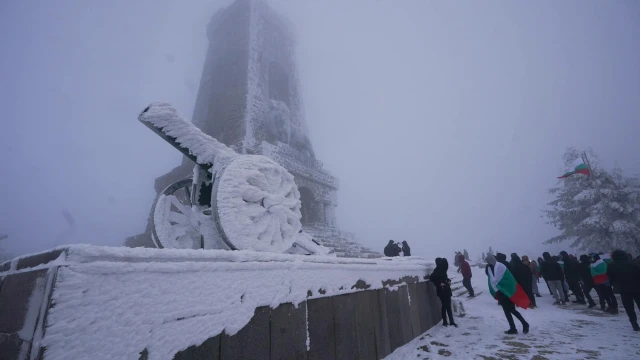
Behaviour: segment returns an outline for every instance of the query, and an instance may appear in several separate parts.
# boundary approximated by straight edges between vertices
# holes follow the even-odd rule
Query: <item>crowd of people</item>
[[[614,315],[618,315],[618,304],[615,294],[619,293],[624,308],[634,331],[640,331],[634,304],[640,308],[640,261],[622,250],[615,250],[609,256],[602,253],[585,254],[577,257],[564,251],[554,257],[547,251],[535,260],[512,252],[510,262],[503,253],[489,254],[485,257],[486,265],[485,269],[491,294],[503,309],[510,327],[505,334],[518,334],[513,317],[520,321],[523,333],[529,333],[529,324],[518,311],[517,306],[524,309],[537,307],[536,298],[542,297],[538,286],[543,280],[554,299],[554,305],[564,306],[569,302],[585,305],[590,309],[597,306],[590,293],[593,289],[598,296],[600,307],[603,312]],[[436,288],[437,294],[441,301],[443,325],[447,326],[452,325],[457,327],[451,311],[451,299],[453,295],[451,288],[451,280],[447,277],[448,263],[447,258],[437,258],[435,268],[429,278]],[[455,263],[463,277],[463,285],[467,289],[469,297],[474,297],[475,293],[471,284],[472,271],[470,265],[462,254],[456,252]],[[571,301],[570,296],[574,296],[575,300]]]

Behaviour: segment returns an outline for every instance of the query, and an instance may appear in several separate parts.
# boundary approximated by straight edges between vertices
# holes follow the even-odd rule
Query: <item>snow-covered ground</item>
[[[543,282],[540,286],[542,297],[537,299],[538,308],[519,311],[531,325],[530,334],[522,335],[520,323],[515,319],[520,334],[507,336],[503,332],[508,329],[508,324],[501,308],[489,294],[486,277],[482,269],[473,266],[474,276],[471,281],[476,293],[483,292],[475,298],[468,299],[460,278],[453,270],[448,271],[453,280],[454,296],[463,301],[467,316],[455,319],[459,328],[437,326],[389,355],[386,360],[423,359],[531,359],[536,360],[555,359],[640,359],[640,333],[633,332],[619,299],[620,315],[605,315],[599,308],[589,309],[584,305],[571,304],[564,307],[552,305],[553,300]],[[594,291],[590,294],[598,301]]]

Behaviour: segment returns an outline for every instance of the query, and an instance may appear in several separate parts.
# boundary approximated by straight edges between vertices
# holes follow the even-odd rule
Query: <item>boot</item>
[[[595,302],[593,302],[589,304],[588,308],[592,308],[596,306],[597,306]]]
[[[523,332],[524,334],[528,334],[529,332],[529,327],[530,327],[528,323],[524,323],[523,326]]]
[[[614,308],[612,307],[608,309],[607,312],[614,315],[618,315],[619,313],[617,308]]]
[[[543,297],[539,294],[534,295],[537,297]]]
[[[632,326],[634,331],[640,331],[640,325],[639,327],[638,323],[633,323]]]
[[[513,328],[512,329],[508,329],[510,330],[503,332],[506,334],[511,335],[518,334],[518,333],[517,329]]]
[[[449,325],[447,321],[445,320],[444,320],[442,325],[444,326],[448,326]]]

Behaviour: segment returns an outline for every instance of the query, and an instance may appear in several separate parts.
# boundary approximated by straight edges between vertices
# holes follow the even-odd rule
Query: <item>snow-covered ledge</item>
[[[39,347],[46,348],[44,359],[137,359],[145,348],[150,359],[165,359],[190,346],[199,344],[223,332],[232,336],[250,322],[256,308],[264,306],[275,308],[284,303],[299,304],[309,299],[388,287],[393,289],[400,283],[419,282],[433,267],[433,263],[420,258],[357,259],[265,253],[245,251],[155,249],[104,247],[85,245],[75,245],[55,249],[46,253],[22,257],[0,267],[3,280],[29,272],[47,273],[46,280],[40,281],[41,301],[29,301],[27,318],[37,318],[34,328],[20,333],[20,339],[33,343],[31,357],[37,355]],[[10,298],[9,288],[3,286],[0,301]],[[46,327],[41,336],[37,330],[39,323],[41,328],[46,318]],[[30,331],[35,336],[25,339]]]

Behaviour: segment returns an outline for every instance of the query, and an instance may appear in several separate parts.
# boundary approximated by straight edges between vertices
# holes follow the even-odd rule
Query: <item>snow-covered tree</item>
[[[588,152],[592,175],[578,173],[565,178],[560,185],[549,190],[556,198],[548,204],[550,208],[543,211],[548,223],[560,230],[561,234],[548,239],[545,243],[571,241],[570,246],[582,250],[607,252],[618,248],[634,253],[640,252],[640,182],[638,178],[625,177],[621,169],[616,167],[611,171],[607,171],[601,167],[595,154]],[[572,171],[581,158],[580,153],[575,148],[569,148],[563,157],[567,170]]]
[[[463,249],[463,254],[465,258],[465,259],[470,260],[469,254],[468,253],[466,249]]]
[[[485,262],[486,261],[486,257],[484,252],[482,252],[481,258],[482,262]]]

